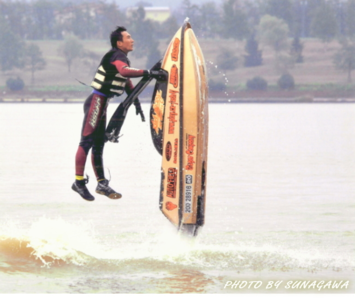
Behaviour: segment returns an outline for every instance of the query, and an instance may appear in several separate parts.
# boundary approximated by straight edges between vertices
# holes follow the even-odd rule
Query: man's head
[[[134,41],[129,33],[127,32],[125,27],[117,27],[111,34],[110,39],[112,48],[116,48],[120,49],[127,54],[129,52],[133,50]]]

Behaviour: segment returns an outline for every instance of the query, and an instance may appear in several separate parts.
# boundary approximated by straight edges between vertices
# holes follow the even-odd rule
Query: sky
[[[171,9],[175,9],[180,7],[183,1],[184,0],[133,0],[129,1],[125,0],[113,0],[115,2],[118,4],[119,8],[124,8],[132,6],[141,1],[149,3],[156,7],[158,6],[166,7],[170,7]],[[214,2],[217,4],[221,3],[225,0],[190,0],[190,3],[200,5],[205,2]],[[23,1],[30,2],[35,0],[21,0]],[[108,0],[104,2],[110,3],[112,0]],[[73,3],[75,3],[75,0],[72,0]],[[99,2],[101,0],[95,0]],[[56,1],[54,0],[49,0],[52,1]]]
[[[144,0],[144,2],[150,3],[154,6],[160,6],[169,7],[172,9],[178,8],[182,3],[182,0]],[[134,5],[134,4],[139,2],[139,0],[128,1],[126,0],[115,0],[115,1],[121,8],[125,8],[125,7]],[[190,0],[191,3],[199,5],[203,3],[208,1],[212,1],[218,4],[223,2],[223,0]]]

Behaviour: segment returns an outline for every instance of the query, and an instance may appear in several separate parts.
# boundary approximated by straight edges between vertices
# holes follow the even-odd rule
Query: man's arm
[[[116,60],[113,62],[110,63],[113,64],[121,75],[128,78],[133,77],[138,77],[147,76],[149,75],[149,71],[147,70],[137,69],[129,67],[125,62],[118,60]]]
[[[128,78],[132,77],[136,77],[149,76],[154,78],[158,80],[159,81],[163,81],[166,79],[166,75],[163,71],[159,70],[145,70],[132,68],[127,64],[124,62],[120,60],[116,60],[110,64],[116,65],[115,66],[119,73],[123,76]]]

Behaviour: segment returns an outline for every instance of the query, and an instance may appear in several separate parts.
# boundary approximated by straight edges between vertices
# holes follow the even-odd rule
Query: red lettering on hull
[[[177,137],[174,142],[174,157],[173,161],[176,165],[177,163],[177,159],[178,149],[178,145],[179,141]]]
[[[177,38],[176,37],[173,43],[173,47],[171,55],[172,60],[174,61],[178,61],[179,53],[180,47],[179,49],[180,44],[180,40]]]
[[[165,148],[165,154],[167,161],[170,161],[172,154],[172,146],[170,142],[167,142]]]
[[[178,110],[177,104],[178,106],[177,97],[178,91],[170,90],[169,91],[170,104],[169,113],[169,118],[168,116],[169,122],[168,133],[170,134],[174,134],[175,130],[175,123],[177,122]]]
[[[176,198],[177,177],[177,169],[173,168],[169,168],[168,170],[167,181],[167,194],[166,192],[167,197],[174,198]]]
[[[179,87],[178,86],[178,69],[176,65],[174,64],[171,69],[170,72],[170,77],[169,81],[174,87],[175,88]]]
[[[186,148],[187,160],[187,164],[185,167],[186,170],[193,170],[195,162],[193,155],[194,154],[195,140],[195,136],[194,136],[187,134],[186,141]]]

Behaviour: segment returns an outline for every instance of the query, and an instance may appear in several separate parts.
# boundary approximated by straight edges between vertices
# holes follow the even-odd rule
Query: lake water
[[[122,130],[123,136],[118,144],[107,143],[104,158],[107,176],[111,176],[111,186],[123,194],[123,198],[115,201],[94,193],[96,185],[92,167],[89,159],[86,171],[91,178],[88,187],[97,199],[93,202],[84,201],[70,189],[74,179],[74,159],[79,140],[82,120],[82,104],[0,104],[0,197],[0,293],[259,293],[348,293],[355,291],[355,104],[210,104],[209,165],[208,164],[206,222],[197,238],[187,239],[179,235],[159,210],[160,168],[160,157],[153,146],[150,135],[149,121],[142,123],[132,107]],[[147,120],[150,105],[142,104]],[[118,104],[113,104],[109,108],[110,116]]]

